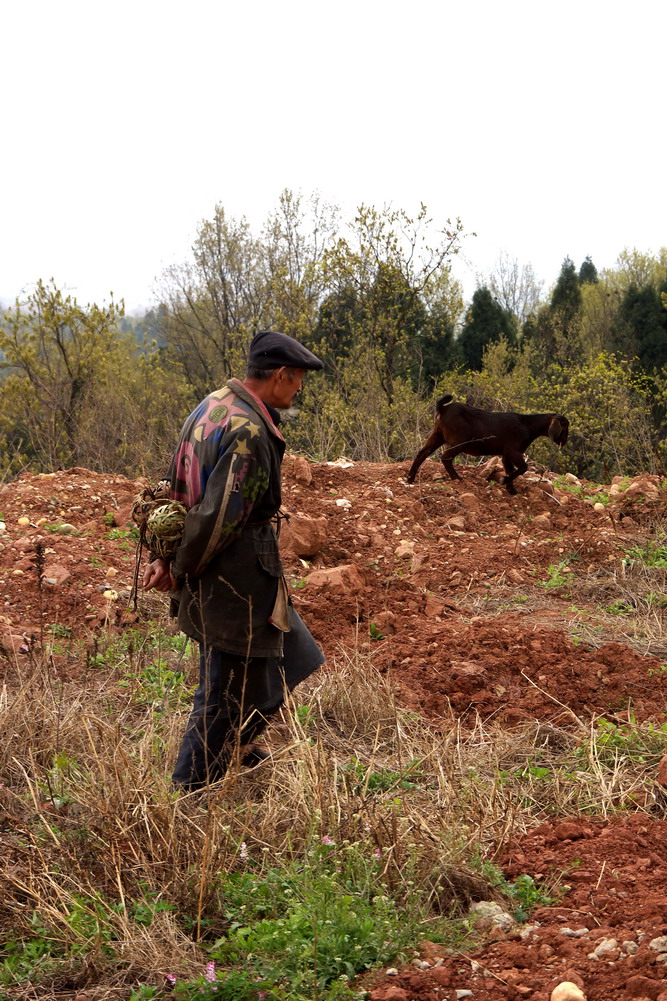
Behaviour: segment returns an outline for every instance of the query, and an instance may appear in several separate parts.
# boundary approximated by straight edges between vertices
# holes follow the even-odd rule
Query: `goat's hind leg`
[[[513,456],[510,460],[509,456],[504,455],[502,460],[506,473],[504,483],[508,492],[512,495],[516,495],[517,491],[514,485],[514,480],[520,475],[526,472],[528,466],[522,453],[517,456]]]
[[[467,451],[470,443],[452,446],[446,449],[441,455],[441,460],[444,467],[451,479],[462,481],[462,477],[457,472],[454,467],[453,461],[455,457]]]
[[[415,458],[407,475],[406,479],[409,484],[414,482],[417,472],[422,463],[438,448],[444,443],[444,441],[440,427],[436,425],[421,449],[420,449]]]

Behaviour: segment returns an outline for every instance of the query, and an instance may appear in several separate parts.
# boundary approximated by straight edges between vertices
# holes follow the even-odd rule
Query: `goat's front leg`
[[[407,483],[411,484],[414,482],[417,472],[422,463],[439,447],[444,443],[444,440],[439,426],[435,426],[429,437],[417,454],[406,477]]]
[[[526,472],[528,467],[523,454],[518,454],[511,458],[504,454],[502,462],[506,472],[504,481],[507,491],[512,495],[516,495],[517,491],[514,485],[514,480],[520,475]]]

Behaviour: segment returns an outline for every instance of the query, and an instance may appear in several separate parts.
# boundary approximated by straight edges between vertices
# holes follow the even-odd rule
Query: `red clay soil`
[[[305,562],[287,550],[284,557],[294,600],[331,661],[338,651],[361,648],[381,671],[389,673],[404,705],[434,717],[478,715],[510,723],[540,717],[566,724],[572,714],[625,714],[630,706],[637,720],[664,716],[667,681],[659,657],[645,657],[616,641],[594,647],[578,642],[562,626],[572,602],[565,593],[544,592],[548,566],[564,561],[580,575],[619,565],[625,549],[642,535],[641,520],[658,517],[665,508],[666,492],[657,490],[653,498],[622,499],[597,513],[588,502],[556,490],[548,477],[523,476],[517,497],[510,497],[498,483],[487,483],[480,468],[465,468],[463,484],[443,480],[437,463],[426,463],[414,488],[404,482],[407,465],[357,463],[346,467],[287,456],[284,466],[284,506],[290,513],[326,518],[326,540],[319,554]],[[118,628],[136,618],[128,608],[135,566],[135,542],[127,533],[131,499],[144,483],[76,468],[51,474],[24,474],[0,490],[0,509],[7,529],[0,534],[0,648],[11,661],[37,645],[48,629],[90,639],[102,629]],[[309,581],[312,570],[352,566],[356,585],[327,591]],[[484,598],[508,594],[515,610],[483,615]],[[41,590],[35,561],[37,543],[45,548]],[[531,595],[530,612],[516,608],[516,601]],[[140,597],[140,608],[155,613],[155,601]],[[77,534],[51,530],[65,521]],[[543,612],[535,609],[535,595],[545,595]],[[400,544],[407,544],[407,556],[395,555]],[[304,484],[304,464],[313,482]]]
[[[588,1001],[611,1001],[629,998],[667,999],[667,937],[667,903],[667,821],[638,816],[615,817],[608,822],[578,819],[553,821],[530,832],[500,861],[508,879],[523,873],[543,874],[571,887],[558,904],[533,911],[529,924],[519,925],[507,933],[497,930],[491,933],[496,940],[473,952],[449,956],[434,943],[423,943],[419,954],[432,968],[420,972],[410,966],[377,982],[371,990],[371,1001],[454,1001],[458,991],[471,991],[471,1001],[548,1001],[555,985],[569,980],[582,988]]]

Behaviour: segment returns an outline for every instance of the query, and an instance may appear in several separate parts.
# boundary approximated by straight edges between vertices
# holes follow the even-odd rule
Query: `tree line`
[[[0,329],[3,377],[0,387],[1,464],[7,476],[25,468],[47,470],[75,465],[148,476],[161,474],[183,418],[201,397],[243,370],[248,343],[258,329],[275,328],[298,337],[325,360],[325,374],[307,380],[299,412],[285,424],[289,446],[319,459],[346,456],[369,461],[411,459],[432,420],[432,400],[446,391],[479,406],[523,412],[557,410],[569,415],[572,431],[566,459],[555,457],[546,444],[537,452],[544,463],[563,461],[578,474],[600,479],[644,469],[663,472],[667,431],[667,247],[655,254],[623,249],[613,267],[599,272],[590,257],[577,264],[567,258],[547,295],[531,268],[504,255],[490,273],[482,276],[469,304],[451,268],[467,237],[459,218],[436,224],[423,204],[413,217],[400,209],[360,206],[353,219],[343,225],[338,208],[285,191],[258,233],[217,205],[212,218],[201,222],[188,260],[160,275],[156,306],[140,318],[125,317],[122,301],[82,306],[52,282],[38,281],[32,292],[3,313]]]

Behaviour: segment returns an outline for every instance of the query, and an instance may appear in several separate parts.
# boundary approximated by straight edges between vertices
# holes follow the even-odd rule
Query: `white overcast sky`
[[[1,6],[0,300],[8,302],[40,278],[53,278],[83,303],[124,297],[128,310],[151,305],[155,278],[168,264],[186,259],[199,221],[211,217],[218,202],[233,216],[246,215],[257,230],[285,187],[340,204],[347,218],[358,204],[393,205],[414,213],[423,201],[436,221],[458,216],[477,237],[466,242],[467,262],[457,261],[456,272],[471,295],[476,273],[490,269],[502,251],[533,267],[549,287],[567,254],[578,264],[590,253],[598,269],[612,265],[625,245],[654,252],[667,243],[667,4],[662,0],[560,0],[437,0],[339,0],[333,4],[302,0],[187,0],[120,0],[106,4],[85,0],[6,0]]]

